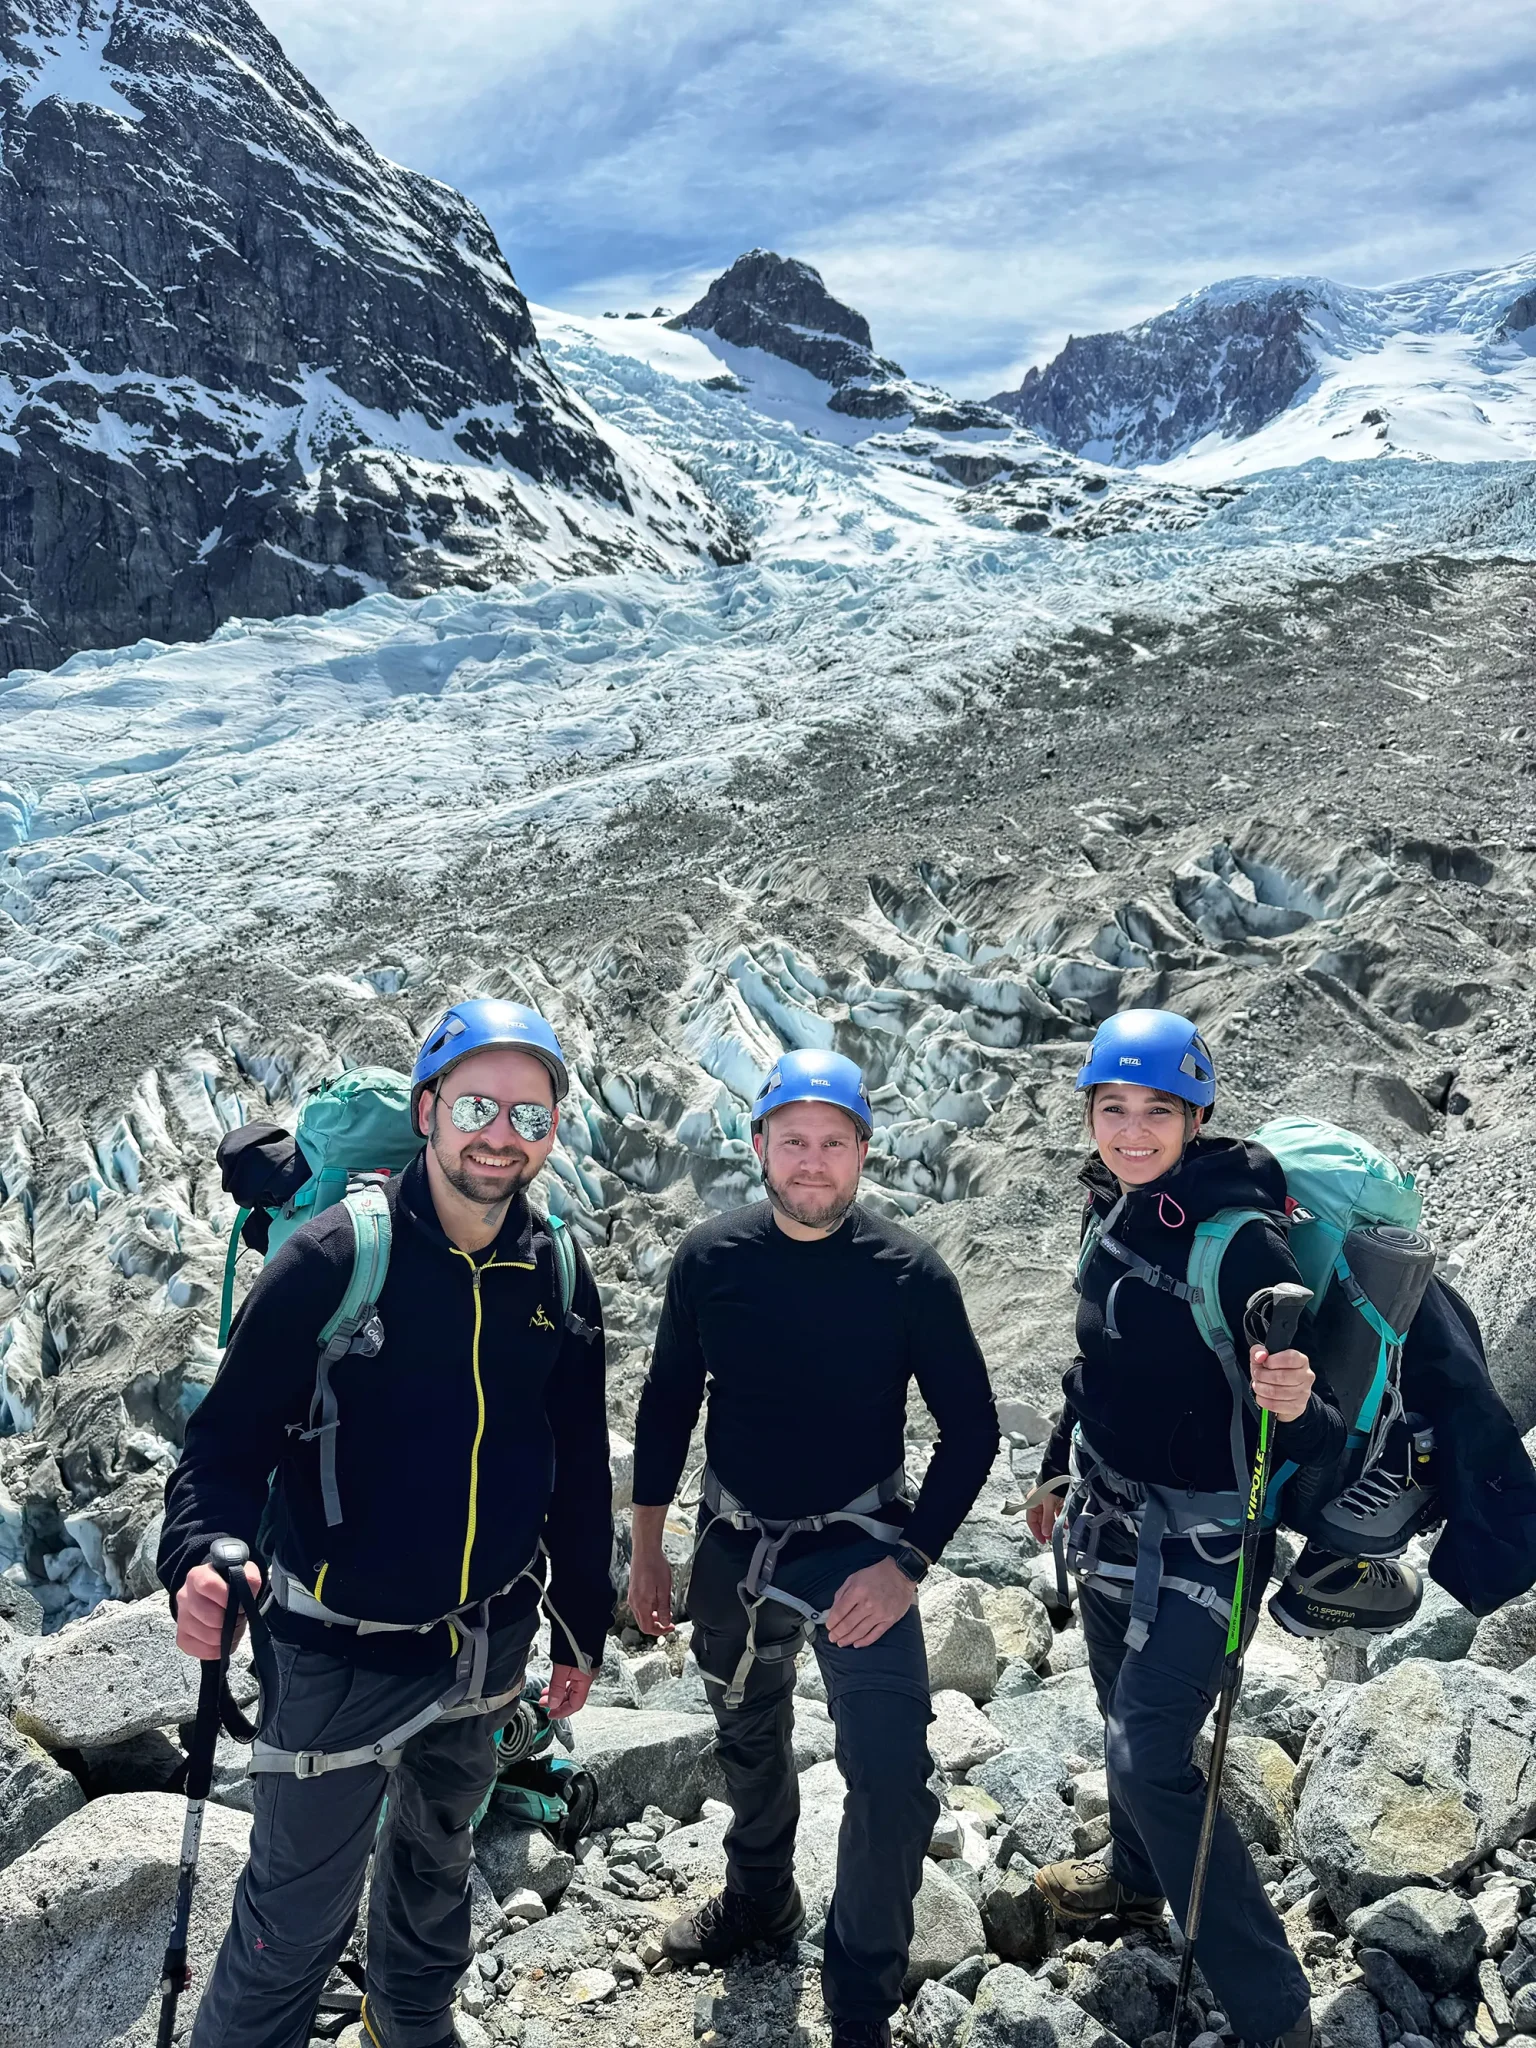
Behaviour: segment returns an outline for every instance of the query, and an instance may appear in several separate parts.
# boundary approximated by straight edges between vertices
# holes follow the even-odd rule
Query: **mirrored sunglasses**
[[[480,1094],[466,1094],[458,1097],[451,1103],[450,1116],[454,1127],[467,1134],[488,1130],[497,1120],[504,1106],[494,1098]],[[554,1113],[549,1105],[532,1102],[516,1102],[505,1106],[508,1119],[516,1135],[528,1143],[540,1143],[549,1136],[553,1127]]]

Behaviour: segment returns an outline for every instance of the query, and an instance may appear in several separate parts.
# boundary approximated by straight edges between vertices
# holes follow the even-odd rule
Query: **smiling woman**
[[[1498,0],[1446,10],[1423,0],[1347,0],[1325,11],[1265,0],[1238,11],[1213,0],[930,8],[905,0],[784,11],[757,0],[688,1],[662,15],[630,0],[439,0],[428,38],[413,0],[259,0],[259,11],[310,75],[397,160],[416,163],[470,192],[502,233],[523,285],[544,301],[580,311],[682,298],[754,241],[805,257],[874,318],[882,342],[915,373],[979,396],[1003,387],[1067,338],[1139,320],[1216,275],[1256,271],[1328,273],[1366,282],[1506,256],[1527,242],[1536,170],[1526,149],[1536,64],[1536,15]],[[1021,190],[1049,200],[1019,207]]]

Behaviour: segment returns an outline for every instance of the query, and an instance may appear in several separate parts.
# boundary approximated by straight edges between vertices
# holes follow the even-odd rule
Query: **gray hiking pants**
[[[913,1905],[939,1804],[927,1783],[932,1771],[926,1733],[932,1717],[923,1636],[915,1606],[867,1648],[838,1648],[819,1627],[813,1640],[836,1736],[836,1762],[848,1786],[839,1836],[836,1887],[827,1912],[822,1989],[828,2011],[843,2019],[884,2020],[899,2007],[914,1923]],[[786,1903],[793,1888],[794,1845],[801,1804],[792,1747],[794,1664],[755,1663],[739,1709],[720,1705],[722,1686],[709,1687],[718,1728],[717,1750],[734,1819],[725,1839],[727,1889],[753,1896],[770,1910]],[[755,1539],[716,1525],[695,1556],[687,1597],[695,1654],[703,1673],[729,1679],[745,1647],[748,1620],[736,1591]],[[888,1547],[868,1538],[844,1547],[804,1539],[783,1556],[775,1582],[822,1611],[831,1606],[841,1584],[850,1574],[891,1554]],[[760,1639],[794,1632],[794,1616],[770,1603],[764,1608]]]
[[[472,1818],[494,1776],[494,1733],[514,1709],[499,1712],[432,1723],[408,1743],[394,1772],[366,1764],[301,1781],[292,1775],[256,1774],[250,1859],[236,1889],[232,1920],[196,2015],[189,2048],[306,2048],[317,2000],[355,1925],[370,1854],[374,1857],[368,1909],[367,2019],[382,2048],[435,2048],[451,2040],[454,1989],[472,1959],[469,1894]],[[452,1667],[420,1679],[363,1670],[345,1659],[277,1643],[279,1698],[263,1702],[261,1737],[280,1748],[339,1751],[375,1741],[449,1688]],[[493,1696],[519,1685],[537,1620],[493,1636],[484,1693]],[[387,1792],[389,1813],[375,1841],[380,1806]]]

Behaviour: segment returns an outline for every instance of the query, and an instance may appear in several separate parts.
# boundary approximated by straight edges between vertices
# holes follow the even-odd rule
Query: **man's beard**
[[[769,1202],[777,1210],[805,1227],[820,1230],[832,1230],[838,1226],[857,1200],[857,1184],[848,1195],[828,1192],[818,1197],[807,1194],[792,1194],[776,1185],[764,1160],[762,1167],[762,1178]]]
[[[457,1161],[447,1157],[438,1142],[435,1117],[430,1142],[439,1167],[447,1183],[474,1205],[489,1208],[504,1205],[530,1184],[535,1175],[529,1169],[528,1154],[520,1152],[510,1155],[512,1160],[522,1162],[511,1181],[501,1178],[492,1181],[479,1175],[464,1162],[464,1154]]]

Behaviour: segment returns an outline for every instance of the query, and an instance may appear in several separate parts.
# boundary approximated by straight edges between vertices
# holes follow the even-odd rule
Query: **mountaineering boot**
[[[1420,1574],[1400,1560],[1334,1555],[1309,1542],[1268,1604],[1269,1614],[1286,1630],[1304,1637],[1318,1637],[1346,1627],[1384,1634],[1414,1618],[1423,1597]]]
[[[888,2021],[840,2018],[835,2015],[831,2017],[831,2048],[891,2048],[891,2034]]]
[[[1310,2006],[1308,2006],[1288,2030],[1281,2036],[1262,2042],[1245,2042],[1244,2048],[1312,2048],[1314,2032]]]
[[[1122,1886],[1102,1862],[1091,1860],[1065,1860],[1037,1869],[1034,1881],[1060,1919],[1089,1922],[1111,1916],[1132,1925],[1153,1926],[1161,1924],[1165,1901],[1160,1895],[1139,1895]]]
[[[688,1969],[702,1961],[718,1967],[758,1943],[777,1945],[793,1939],[804,1925],[805,1913],[798,1889],[792,1887],[786,1902],[776,1908],[729,1889],[712,1897],[693,1913],[675,1919],[662,1934],[662,1949],[679,1968]]]

